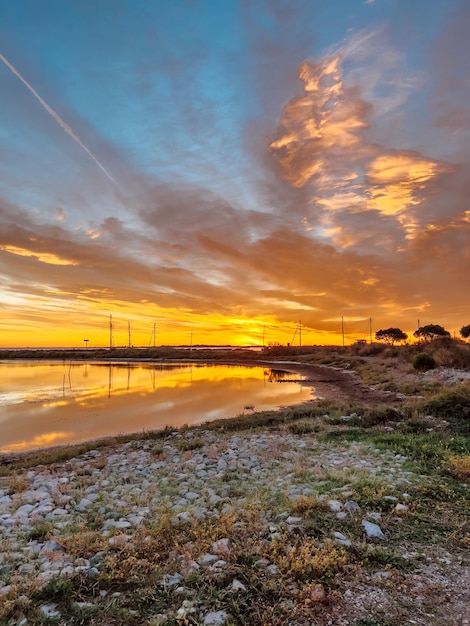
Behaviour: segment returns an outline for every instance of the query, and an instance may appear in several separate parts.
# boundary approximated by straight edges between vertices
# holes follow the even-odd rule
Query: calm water
[[[260,410],[298,403],[312,397],[311,390],[297,382],[301,377],[295,374],[257,367],[218,365],[184,364],[163,365],[134,363],[118,364],[101,363],[25,362],[0,362],[0,452],[22,451],[49,446],[83,441],[111,435],[198,423],[249,412],[251,407]]]

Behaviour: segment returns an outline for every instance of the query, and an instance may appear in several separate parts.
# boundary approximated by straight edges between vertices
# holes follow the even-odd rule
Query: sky
[[[0,347],[70,346],[216,344],[339,344],[372,337],[377,330],[396,326],[411,335],[418,325],[441,324],[453,335],[470,322],[470,10],[469,0],[149,0],[0,0]]]

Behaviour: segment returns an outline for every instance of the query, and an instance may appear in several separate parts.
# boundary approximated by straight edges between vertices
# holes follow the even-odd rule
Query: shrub
[[[470,368],[470,345],[459,340],[455,340],[449,337],[442,337],[431,342],[426,345],[426,352],[433,356],[438,366],[461,368],[463,369]]]
[[[413,366],[416,370],[421,371],[425,371],[436,368],[436,363],[434,358],[430,355],[426,353],[420,353],[414,358]]]
[[[462,384],[441,393],[424,403],[422,407],[425,411],[437,417],[446,418],[454,418],[466,420],[470,420],[470,385],[466,384]]]

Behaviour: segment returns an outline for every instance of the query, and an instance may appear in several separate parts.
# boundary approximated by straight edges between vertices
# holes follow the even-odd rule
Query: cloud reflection
[[[26,366],[15,362],[15,385],[25,398],[34,396],[37,401],[12,404],[6,401],[2,408],[4,415],[0,445],[0,451],[19,451],[65,443],[72,443],[125,433],[159,429],[169,426],[177,427],[235,415],[242,412],[245,405],[250,403],[260,410],[290,404],[309,397],[311,392],[294,382],[277,385],[266,385],[267,375],[263,369],[240,366],[205,366],[185,364],[165,367],[86,364],[75,365],[70,368],[60,364],[37,364]],[[0,364],[0,369],[3,373],[9,367]],[[63,386],[63,375],[67,375],[67,385]],[[33,383],[36,389],[33,394],[29,388]],[[24,439],[25,431],[31,435],[29,439]],[[55,378],[56,386],[50,384]]]

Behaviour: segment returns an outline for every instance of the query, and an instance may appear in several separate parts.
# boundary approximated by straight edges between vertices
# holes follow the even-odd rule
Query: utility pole
[[[110,338],[109,345],[109,349],[112,350],[113,348],[113,331],[112,316],[110,313],[109,326]]]

